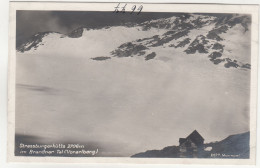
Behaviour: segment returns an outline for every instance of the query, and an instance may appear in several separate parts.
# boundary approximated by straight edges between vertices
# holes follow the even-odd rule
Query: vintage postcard
[[[256,110],[258,39],[258,5],[188,4],[111,3],[72,3],[28,2],[10,2],[9,61],[8,160],[12,162],[44,162],[115,163],[138,163],[205,164],[255,164],[256,148]]]

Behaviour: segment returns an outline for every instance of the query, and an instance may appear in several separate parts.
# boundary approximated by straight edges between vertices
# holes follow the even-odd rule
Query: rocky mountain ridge
[[[161,34],[153,33],[150,36],[128,41],[120,45],[105,55],[91,58],[93,60],[100,61],[109,59],[113,57],[136,57],[143,56],[146,61],[157,58],[160,55],[158,50],[167,48],[169,52],[175,53],[176,51],[191,55],[197,54],[206,56],[210,62],[216,65],[221,64],[227,68],[231,68],[250,69],[251,67],[250,62],[246,62],[243,60],[239,60],[239,56],[232,54],[232,51],[227,49],[225,44],[230,42],[225,38],[230,34],[239,33],[244,34],[250,30],[250,16],[246,15],[230,14],[223,15],[191,14],[176,14],[176,16],[154,20],[144,22],[140,24],[127,24],[122,27],[126,28],[131,27],[137,29],[140,33],[144,32],[148,32],[154,29],[161,32]],[[44,45],[49,42],[42,42],[51,34],[57,34],[56,38],[62,38],[71,39],[69,43],[73,43],[73,39],[83,38],[85,32],[93,30],[88,28],[81,27],[67,34],[62,34],[54,32],[44,32],[36,34],[25,43],[17,47],[18,52],[24,53],[36,50]],[[105,27],[96,30],[98,31],[109,31],[115,28],[113,27]],[[77,50],[84,50],[84,48],[77,48]],[[234,40],[230,43],[236,43]]]
[[[197,157],[204,158],[233,158],[237,159],[242,158],[249,158],[250,150],[249,151],[250,132],[247,132],[239,134],[231,135],[221,141],[204,144],[204,151]],[[149,150],[145,152],[139,153],[132,156],[130,157],[149,157],[154,158],[158,157],[165,158],[178,158],[179,156],[179,146],[169,146],[159,150]]]

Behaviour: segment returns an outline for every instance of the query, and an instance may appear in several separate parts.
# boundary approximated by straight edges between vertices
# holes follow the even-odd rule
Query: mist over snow
[[[250,63],[250,24],[244,20],[249,16],[235,16],[223,18],[218,16],[190,14],[190,18],[184,18],[178,15],[168,19],[159,19],[129,26],[113,26],[95,29],[80,28],[71,35],[51,32],[36,35],[17,50],[16,91],[16,133],[20,134],[37,136],[47,141],[54,142],[70,141],[86,143],[95,142],[107,151],[104,155],[130,156],[135,153],[149,149],[158,149],[171,145],[178,145],[179,137],[185,137],[195,129],[204,137],[206,142],[220,140],[232,134],[249,131]],[[228,27],[223,30],[214,31],[224,25]],[[192,24],[183,29],[178,28],[188,23]],[[156,55],[146,59],[151,52]],[[232,24],[235,18],[243,18]],[[248,27],[243,27],[244,23],[248,23]],[[216,32],[217,36],[211,37]],[[184,46],[178,47],[178,43]]]

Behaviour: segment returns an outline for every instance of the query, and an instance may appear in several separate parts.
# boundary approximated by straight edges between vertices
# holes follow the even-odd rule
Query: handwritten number
[[[132,12],[129,14],[131,14],[135,11],[136,7],[136,6],[135,4],[132,8]]]
[[[112,12],[115,13],[120,13],[118,12],[126,13],[126,8],[127,4],[126,4],[122,7],[120,7],[120,3],[118,3],[118,4],[115,8],[114,6],[115,10]],[[141,12],[143,8],[143,7],[141,4],[138,8],[138,10],[136,5],[133,5],[131,9],[132,11],[129,13],[131,14],[135,12],[136,11],[138,11],[137,15],[139,15]],[[121,12],[120,9],[120,8],[122,8]]]
[[[127,5],[126,3],[124,7],[122,7],[122,13],[125,13],[125,9]]]
[[[115,6],[115,10],[114,13],[118,13],[120,11],[118,9],[120,4],[119,2],[116,8]]]
[[[140,14],[143,8],[142,4],[137,10],[140,11],[136,14],[139,15]]]

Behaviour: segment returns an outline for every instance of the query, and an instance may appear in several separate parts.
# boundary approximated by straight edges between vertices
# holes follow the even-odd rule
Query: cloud
[[[63,89],[72,89],[76,92],[60,92],[63,94],[51,95],[47,94],[42,95],[19,86],[17,92],[16,133],[29,132],[34,135],[57,140],[92,141],[98,142],[101,146],[106,148],[111,147],[111,152],[121,151],[121,155],[128,156],[135,153],[149,149],[159,149],[169,145],[178,145],[178,138],[185,137],[196,128],[207,142],[220,140],[231,134],[248,131],[248,113],[249,93],[247,89],[249,86],[248,73],[224,68],[219,72],[215,72],[215,67],[211,64],[201,65],[201,60],[197,60],[198,57],[181,58],[181,60],[168,62],[158,61],[143,62],[134,58],[114,59],[105,62],[97,61],[89,61],[85,58],[78,58],[74,55],[70,55],[70,58],[54,56],[50,57],[38,56],[37,58],[27,55],[27,64],[23,65],[23,69],[17,70],[25,75],[17,82],[29,81],[34,85],[43,85],[47,87]],[[27,74],[23,71],[30,68],[32,64],[37,62],[41,65],[34,69],[34,73]],[[186,62],[187,58],[191,60]]]

